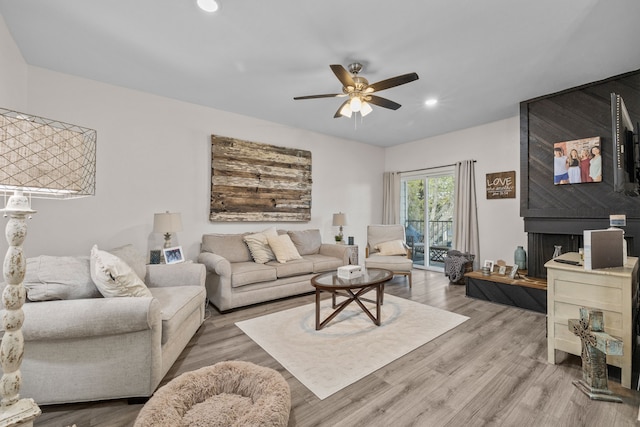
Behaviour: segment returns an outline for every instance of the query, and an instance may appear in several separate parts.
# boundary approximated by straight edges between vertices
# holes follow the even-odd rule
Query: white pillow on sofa
[[[380,243],[375,247],[379,252],[380,255],[406,255],[407,253],[406,249],[402,240],[395,240],[391,241]]]
[[[269,236],[268,239],[269,244],[276,257],[277,261],[281,263],[285,263],[291,260],[302,259],[291,239],[286,233],[282,235],[274,236]]]
[[[258,233],[246,235],[243,238],[248,247],[255,262],[258,263],[263,264],[276,258],[268,242],[268,237],[277,237],[277,230],[273,227]]]
[[[90,265],[91,277],[101,294],[105,297],[122,297],[126,296],[139,297],[152,297],[151,293],[144,283],[137,275],[129,265],[113,254],[98,249],[97,245],[94,245],[91,251],[91,260]]]

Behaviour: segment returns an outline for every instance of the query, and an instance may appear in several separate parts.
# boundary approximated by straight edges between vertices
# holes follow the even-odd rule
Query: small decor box
[[[362,271],[361,266],[357,265],[345,265],[347,266],[342,266],[337,269],[337,274],[339,278],[346,279],[353,279],[362,276]]]

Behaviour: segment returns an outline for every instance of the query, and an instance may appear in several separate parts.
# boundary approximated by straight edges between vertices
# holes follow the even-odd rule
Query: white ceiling
[[[291,0],[219,0],[222,9],[214,15],[199,10],[193,0],[0,0],[0,12],[28,64],[330,135],[380,146],[391,146],[518,115],[519,102],[640,68],[640,1],[636,0]],[[370,83],[414,71],[421,79],[376,94],[403,104],[397,112],[377,107],[365,119],[332,118],[343,98],[330,98],[293,101],[294,96],[341,92],[341,85],[328,66],[332,64],[347,65],[355,60],[364,64],[362,74]],[[427,97],[438,97],[437,107],[425,107]]]

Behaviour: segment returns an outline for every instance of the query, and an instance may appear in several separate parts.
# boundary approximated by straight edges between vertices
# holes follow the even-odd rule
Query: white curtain
[[[474,160],[467,160],[456,163],[455,177],[454,240],[454,249],[464,252],[468,252],[475,255],[474,265],[474,269],[478,269],[480,256],[479,249],[479,239],[475,176]]]
[[[382,224],[400,224],[400,172],[384,172],[383,177],[383,213]]]

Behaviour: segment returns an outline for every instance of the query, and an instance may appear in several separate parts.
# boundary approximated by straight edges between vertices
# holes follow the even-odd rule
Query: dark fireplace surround
[[[520,211],[528,237],[527,248],[528,275],[533,277],[546,278],[545,263],[552,258],[555,244],[562,246],[562,252],[577,252],[583,245],[583,230],[608,228],[610,214],[626,214],[628,224],[623,227],[630,257],[640,255],[640,196],[631,196],[613,191],[613,178],[612,129],[610,103],[610,92],[621,94],[634,125],[640,120],[640,70],[520,103],[521,201]],[[603,182],[567,185],[553,185],[553,143],[600,136],[603,173]]]

